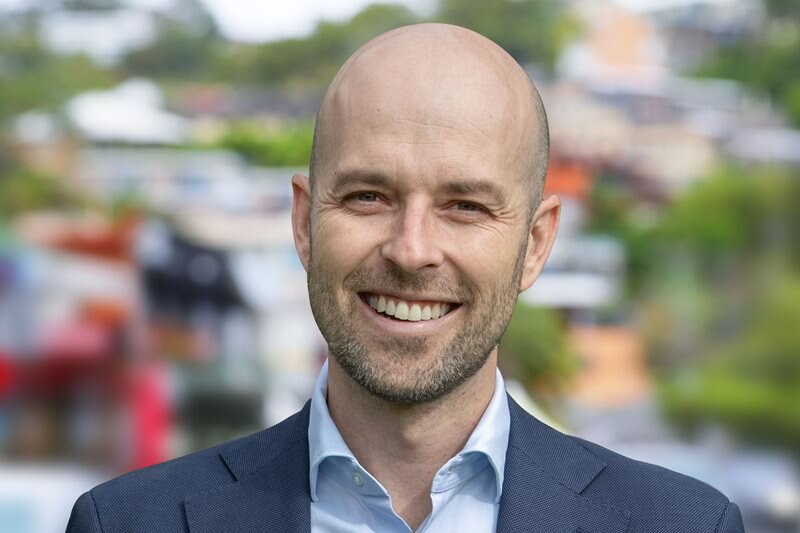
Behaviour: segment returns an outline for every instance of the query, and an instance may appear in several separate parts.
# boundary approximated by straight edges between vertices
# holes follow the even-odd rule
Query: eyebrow
[[[333,187],[336,190],[352,185],[370,185],[380,187],[385,187],[389,186],[392,180],[385,174],[381,172],[359,169],[354,169],[337,173],[334,178]]]
[[[439,187],[439,191],[449,195],[464,196],[483,196],[497,204],[506,204],[506,196],[501,188],[491,181],[484,179],[459,179],[446,182]],[[333,184],[334,189],[339,189],[354,185],[368,185],[378,187],[390,187],[393,181],[389,176],[382,172],[364,169],[353,169],[336,173]]]
[[[502,204],[506,204],[506,197],[502,189],[491,181],[482,179],[476,180],[467,180],[451,181],[444,184],[441,188],[444,192],[454,195],[475,196],[485,196],[495,203]]]

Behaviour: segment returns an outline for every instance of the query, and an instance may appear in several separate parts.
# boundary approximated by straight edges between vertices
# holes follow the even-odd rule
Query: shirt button
[[[364,482],[363,478],[359,473],[355,472],[352,475],[352,480],[353,484],[359,487],[363,486]]]

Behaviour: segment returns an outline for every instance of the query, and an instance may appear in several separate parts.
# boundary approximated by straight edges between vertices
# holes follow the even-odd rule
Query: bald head
[[[366,391],[372,399],[404,406],[435,402],[460,389],[448,410],[480,389],[490,397],[494,389],[497,346],[511,316],[518,293],[530,287],[542,269],[555,237],[560,206],[557,196],[540,199],[547,162],[547,126],[540,100],[528,77],[507,53],[489,40],[466,29],[440,24],[425,24],[401,28],[377,37],[358,50],[342,67],[326,93],[317,118],[312,176],[294,175],[292,222],[298,254],[307,270],[311,308],[330,349],[329,403],[335,403],[337,386],[344,396],[354,398]]]
[[[396,29],[383,34],[365,44],[342,66],[327,90],[317,116],[310,173],[312,186],[317,179],[328,174],[332,164],[350,141],[348,128],[372,131],[391,132],[398,143],[421,143],[432,142],[426,132],[436,130],[439,138],[469,141],[479,150],[491,143],[504,153],[491,154],[508,162],[508,170],[529,182],[531,213],[541,197],[548,161],[549,140],[546,117],[538,92],[520,66],[500,47],[485,37],[464,28],[443,24],[419,24]]]

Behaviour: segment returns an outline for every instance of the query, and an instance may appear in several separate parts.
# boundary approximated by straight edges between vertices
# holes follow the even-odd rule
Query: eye
[[[378,201],[379,197],[377,193],[371,192],[362,192],[354,194],[351,198],[364,202],[373,202]]]
[[[349,194],[345,197],[345,201],[354,201],[366,203],[372,203],[376,202],[380,200],[380,196],[377,192],[364,191],[362,192],[357,192]]]
[[[454,204],[457,210],[464,212],[481,212],[486,210],[483,207],[475,203],[466,201],[460,201]]]
[[[378,192],[368,191],[358,191],[346,195],[341,203],[352,211],[365,214],[378,212],[384,208],[387,204],[385,197]]]

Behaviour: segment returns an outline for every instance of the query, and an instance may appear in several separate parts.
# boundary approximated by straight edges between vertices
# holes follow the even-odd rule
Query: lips
[[[397,320],[414,322],[436,320],[444,316],[448,313],[455,309],[458,305],[451,302],[427,301],[418,301],[406,300],[393,296],[370,293],[365,293],[361,295],[363,300],[373,309],[380,314],[392,317]]]

